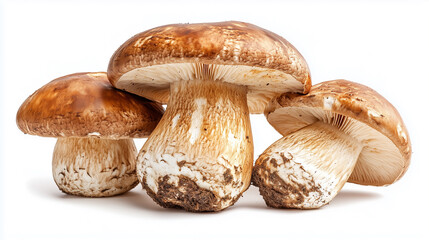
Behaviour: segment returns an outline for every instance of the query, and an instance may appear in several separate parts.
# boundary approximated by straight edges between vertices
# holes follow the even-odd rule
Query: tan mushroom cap
[[[370,88],[360,84],[344,80],[333,80],[314,85],[307,95],[302,95],[294,93],[286,93],[272,100],[266,109],[265,113],[270,124],[283,135],[287,135],[317,121],[323,121],[339,127],[346,122],[354,126],[348,126],[348,133],[364,145],[354,169],[348,181],[364,185],[388,185],[399,179],[406,171],[410,163],[411,153],[411,144],[407,130],[400,115],[393,105],[375,91]]]
[[[139,138],[149,136],[161,118],[164,111],[161,105],[138,96],[115,89],[108,80],[105,72],[95,72],[93,73],[76,73],[58,78],[45,85],[27,98],[18,111],[16,120],[19,129],[25,133],[47,137],[95,137],[116,139],[127,138]]]
[[[271,98],[284,92],[290,91],[307,93],[311,85],[310,73],[306,62],[299,52],[287,41],[278,35],[257,26],[248,23],[232,21],[228,22],[189,24],[176,24],[157,27],[138,34],[128,40],[115,52],[110,61],[108,71],[108,78],[114,86],[161,103],[167,103],[169,98],[170,83],[177,81],[203,79],[203,80],[222,81],[239,85],[247,86],[248,92],[247,96],[250,113],[261,113],[268,102]]]

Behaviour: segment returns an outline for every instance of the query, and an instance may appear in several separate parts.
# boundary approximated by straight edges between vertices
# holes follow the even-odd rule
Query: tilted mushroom
[[[248,187],[250,183],[253,160],[253,142],[248,113],[261,113],[270,99],[286,91],[307,92],[311,84],[309,71],[305,60],[293,46],[280,36],[251,24],[240,22],[220,22],[197,24],[177,24],[158,27],[136,35],[124,43],[111,58],[108,70],[109,79],[115,87],[168,105],[165,114],[156,128],[140,151],[137,162],[137,173],[148,194],[160,205],[166,207],[178,207],[190,211],[219,211],[233,204]]]
[[[284,136],[269,147],[257,160],[254,167],[252,177],[253,183],[257,185],[268,206],[279,208],[298,208],[305,209],[318,208],[330,202],[342,188],[346,181],[364,185],[382,186],[391,184],[398,180],[406,171],[410,163],[411,151],[411,145],[406,128],[397,110],[384,98],[373,90],[363,85],[344,80],[336,80],[315,84],[307,95],[287,93],[273,99],[267,107],[265,113],[270,124]]]
[[[98,72],[96,73],[77,73],[58,78],[45,85],[27,98],[18,111],[16,120],[19,129],[25,133],[47,137],[54,137],[58,138],[54,151],[52,165],[53,177],[60,190],[69,194],[93,197],[111,196],[123,193],[138,185],[138,181],[135,170],[135,159],[137,152],[132,138],[140,138],[148,136],[162,117],[163,109],[161,105],[142,98],[113,88],[107,79],[106,73]]]

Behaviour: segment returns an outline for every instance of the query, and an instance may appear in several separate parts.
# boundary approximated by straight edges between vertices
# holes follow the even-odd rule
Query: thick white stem
[[[132,139],[126,139],[116,140],[93,138],[59,138],[54,149],[52,167],[54,179],[59,189],[66,193],[76,195],[91,197],[101,197],[117,195],[128,191],[138,184],[137,177],[135,171],[135,157],[137,153],[134,143]]]
[[[137,174],[148,192],[160,205],[168,207],[181,207],[190,211],[216,211],[221,210],[233,204],[250,183],[253,154],[253,147],[246,93],[246,88],[230,84],[211,81],[182,81],[171,84],[169,103],[164,116],[141,150],[137,162]]]
[[[292,133],[282,138],[270,146],[257,160],[255,164],[253,180],[255,184],[259,186],[261,194],[269,206],[281,208],[298,208],[305,209],[318,208],[330,202],[337,194],[346,182],[353,170],[362,149],[362,144],[353,138],[341,131],[335,126],[321,122],[317,122],[302,129]]]

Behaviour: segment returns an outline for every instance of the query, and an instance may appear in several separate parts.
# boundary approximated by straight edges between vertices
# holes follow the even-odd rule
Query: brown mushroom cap
[[[115,52],[110,61],[108,72],[109,79],[114,86],[161,103],[167,103],[169,97],[170,83],[177,81],[198,79],[220,81],[246,86],[248,90],[247,98],[250,112],[255,113],[261,113],[268,102],[273,96],[289,91],[306,93],[311,85],[310,72],[304,59],[294,47],[282,37],[269,31],[248,23],[231,21],[227,22],[192,24],[175,24],[158,27],[138,34],[127,41]]]
[[[115,89],[108,81],[106,73],[102,72],[95,73],[77,73],[58,78],[45,85],[27,98],[18,111],[16,120],[19,129],[25,133],[47,137],[97,137],[114,139],[147,137],[156,126],[162,116],[164,110],[160,104],[152,102],[144,98]]]
[[[302,95],[294,93],[286,93],[272,100],[266,109],[265,113],[270,124],[283,135],[287,135],[313,123],[317,121],[323,121],[342,128],[344,123],[350,124],[347,128],[350,135],[362,143],[363,147],[353,172],[347,181],[365,185],[385,185],[390,184],[402,177],[410,164],[411,152],[411,144],[407,130],[397,110],[382,96],[370,88],[360,84],[344,80],[333,80],[314,85],[307,95]]]

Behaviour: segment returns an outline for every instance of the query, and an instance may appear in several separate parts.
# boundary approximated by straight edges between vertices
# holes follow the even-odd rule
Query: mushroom
[[[398,112],[386,99],[370,88],[360,84],[344,80],[335,80],[318,84],[312,87],[307,96],[294,93],[286,93],[272,100],[265,110],[266,117],[271,125],[284,136],[273,144],[257,159],[253,170],[252,181],[258,187],[268,206],[278,208],[292,208],[307,209],[318,208],[330,202],[342,188],[346,181],[363,185],[385,186],[393,183],[403,176],[409,166],[411,154],[411,145],[406,128]]]
[[[167,25],[148,30],[136,35],[124,43],[112,56],[108,70],[109,81],[116,87],[164,104],[168,102],[165,114],[139,153],[137,163],[137,175],[148,193],[160,206],[182,208],[189,211],[219,211],[233,204],[250,184],[253,161],[253,142],[250,125],[249,113],[261,113],[271,98],[286,91],[307,92],[311,84],[310,75],[306,62],[297,50],[288,42],[280,36],[251,24],[240,22],[220,22],[218,23],[186,24]]]
[[[161,105],[142,98],[113,88],[107,79],[106,73],[98,72],[96,73],[77,73],[58,78],[45,85],[26,99],[19,109],[17,115],[17,124],[20,130],[27,134],[58,138],[53,155],[52,169],[54,179],[59,189],[65,193],[90,197],[100,197],[117,195],[126,192],[136,186],[138,182],[135,170],[135,159],[137,152],[132,138],[140,138],[148,136],[162,117],[163,109]]]

